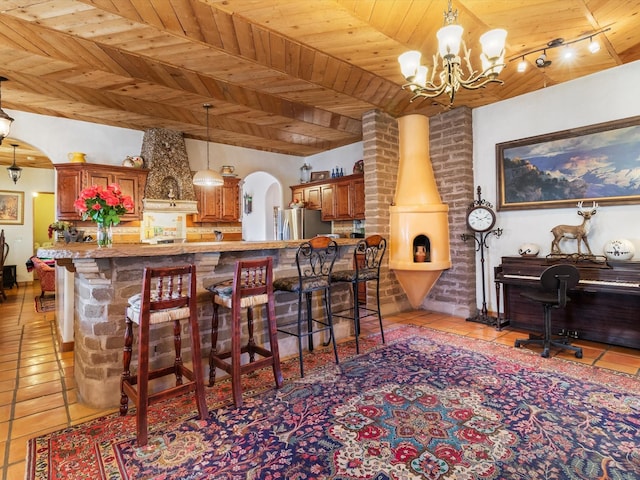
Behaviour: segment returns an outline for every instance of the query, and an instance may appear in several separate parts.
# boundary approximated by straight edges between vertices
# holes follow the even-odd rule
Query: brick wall
[[[390,215],[389,206],[393,203],[397,177],[398,161],[398,127],[396,119],[382,112],[374,110],[366,113],[363,117],[363,152],[365,187],[365,236],[380,234],[389,241],[390,225]],[[406,310],[410,308],[407,298],[388,265],[389,255],[388,249],[381,269],[380,292],[382,313],[396,312]],[[376,292],[368,288],[368,302],[375,301],[371,297]]]
[[[430,118],[430,154],[437,185],[442,201],[449,206],[449,214],[450,244],[452,265],[450,269],[445,270],[423,303],[424,308],[466,317],[475,312],[475,241],[462,242],[461,234],[468,233],[466,226],[466,210],[475,197],[473,170],[473,152],[472,119],[471,109],[463,106]]]

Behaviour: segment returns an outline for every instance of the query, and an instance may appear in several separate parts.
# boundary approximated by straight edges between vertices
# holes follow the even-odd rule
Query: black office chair
[[[568,291],[577,285],[580,277],[579,271],[575,266],[567,264],[559,264],[548,267],[541,275],[540,282],[543,290],[538,290],[520,293],[523,297],[542,304],[544,311],[544,332],[542,338],[517,339],[514,344],[516,348],[526,344],[543,345],[541,356],[545,358],[549,357],[551,346],[563,349],[574,351],[576,358],[583,358],[582,348],[569,344],[568,337],[553,337],[551,331],[551,308],[565,308],[566,304],[570,299],[567,295]]]
[[[354,250],[353,269],[336,271],[331,276],[332,282],[346,282],[352,284],[353,298],[353,304],[349,308],[333,313],[333,317],[348,318],[354,321],[354,329],[356,344],[356,352],[359,353],[359,346],[360,320],[369,317],[377,317],[380,328],[382,343],[385,343],[380,304],[379,284],[380,280],[380,269],[386,248],[386,241],[381,235],[372,235],[359,241]],[[367,307],[366,283],[370,281],[375,283],[376,290],[375,294],[376,308]]]
[[[291,277],[274,279],[273,284],[273,290],[297,293],[298,297],[298,303],[297,322],[277,325],[279,332],[297,337],[301,378],[304,376],[302,337],[308,337],[308,350],[313,351],[314,347],[313,334],[325,331],[330,335],[325,345],[332,341],[336,363],[339,363],[336,341],[334,333],[330,299],[331,287],[331,275],[333,266],[338,254],[338,244],[330,238],[325,236],[317,236],[301,244],[296,252],[296,263],[298,275]],[[312,298],[314,292],[322,293],[326,318],[322,319],[313,317]],[[303,322],[303,310],[306,310],[306,328]]]

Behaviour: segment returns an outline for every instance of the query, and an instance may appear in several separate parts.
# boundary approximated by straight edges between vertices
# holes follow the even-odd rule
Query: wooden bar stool
[[[197,311],[196,282],[196,265],[187,265],[178,267],[158,268],[145,267],[143,276],[142,291],[129,299],[129,304],[126,310],[124,343],[123,369],[121,385],[120,415],[126,415],[130,398],[136,407],[137,436],[138,446],[145,446],[148,442],[148,407],[165,399],[178,396],[189,392],[195,392],[196,403],[200,419],[208,419],[208,411],[206,406]],[[175,359],[173,365],[150,370],[149,352],[150,326],[166,322],[173,322],[173,334],[175,350]],[[183,364],[181,352],[181,323],[182,319],[188,319],[191,341],[191,347],[193,370],[186,368]],[[149,392],[149,381],[168,375],[175,375],[175,386],[152,393]],[[138,364],[137,375],[133,376],[130,372],[133,338],[133,323],[138,324]],[[183,376],[187,378],[188,382],[183,382]]]
[[[290,335],[297,337],[301,378],[304,377],[303,352],[302,339],[307,336],[309,352],[314,350],[313,334],[325,331],[329,333],[329,338],[325,345],[332,341],[336,363],[339,363],[337,348],[333,326],[330,298],[332,269],[338,254],[338,244],[330,238],[325,236],[317,236],[301,244],[298,249],[296,255],[297,276],[275,279],[274,284],[274,290],[297,293],[298,297],[297,322],[278,326],[278,331]],[[326,315],[326,319],[314,318],[312,310],[312,297],[314,292],[322,293]],[[306,327],[303,322],[303,313],[306,309]]]
[[[380,328],[382,343],[385,343],[380,304],[379,284],[380,280],[380,269],[386,248],[386,241],[381,235],[372,235],[359,241],[354,250],[353,269],[332,272],[332,282],[346,282],[352,284],[353,300],[352,307],[333,313],[334,317],[347,318],[354,320],[354,329],[356,344],[356,352],[359,353],[359,346],[360,320],[369,317],[377,317]],[[368,308],[367,303],[366,286],[367,282],[375,282],[376,293],[375,291],[376,308]]]
[[[269,365],[272,366],[277,389],[283,386],[283,379],[279,356],[273,287],[272,257],[262,259],[237,261],[233,279],[206,288],[212,293],[213,311],[211,341],[209,386],[214,386],[217,367],[231,375],[234,404],[237,408],[243,404],[241,376]],[[223,353],[218,352],[219,305],[231,309],[231,350]],[[256,344],[254,337],[253,308],[261,305],[265,306],[267,318],[267,331],[271,350]],[[246,346],[241,344],[241,308],[247,308],[248,340]],[[249,356],[249,362],[242,365],[240,356],[246,352]],[[256,360],[256,353],[264,358]]]

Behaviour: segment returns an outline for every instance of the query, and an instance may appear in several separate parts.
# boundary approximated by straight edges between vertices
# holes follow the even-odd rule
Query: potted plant
[[[48,226],[48,236],[51,240],[53,237],[54,232],[56,232],[56,239],[63,238],[64,232],[71,227],[71,223],[63,221],[56,221]]]

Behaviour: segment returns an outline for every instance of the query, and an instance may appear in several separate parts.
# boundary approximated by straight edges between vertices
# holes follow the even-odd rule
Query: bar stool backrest
[[[238,292],[240,297],[244,297],[271,293],[273,286],[272,257],[266,257],[262,259],[237,261],[233,283],[233,291]]]
[[[379,277],[379,273],[386,248],[386,241],[381,235],[372,235],[359,241],[354,250],[355,267],[357,272],[356,279],[364,277],[371,279]]]
[[[308,290],[313,284],[313,279],[318,281],[318,288],[325,288],[330,282],[330,277],[333,267],[338,254],[338,246],[334,239],[324,236],[317,236],[305,242],[300,245],[296,254],[296,262],[301,290]]]
[[[196,295],[195,268],[194,264],[181,267],[163,267],[159,268],[147,267],[144,269],[143,280],[143,289],[141,297],[141,315],[148,311],[151,312],[192,306],[191,301],[196,302]]]

